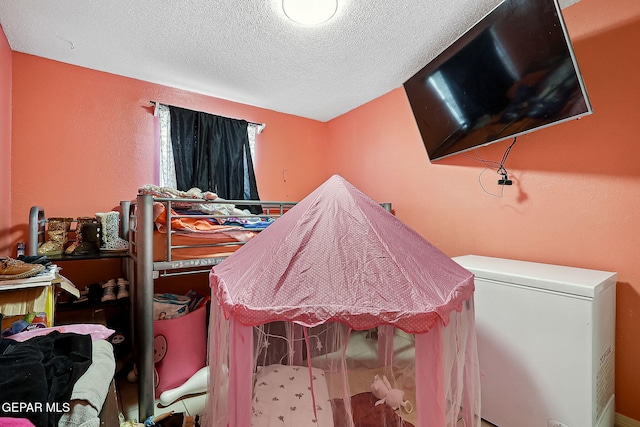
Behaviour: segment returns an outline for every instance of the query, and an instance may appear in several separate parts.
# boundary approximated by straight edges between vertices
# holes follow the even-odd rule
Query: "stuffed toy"
[[[379,375],[375,375],[374,380],[371,386],[371,391],[376,398],[379,399],[375,404],[376,406],[385,403],[392,407],[395,411],[401,407],[405,410],[406,413],[411,413],[413,409],[412,405],[410,401],[403,401],[404,391],[392,388],[386,376],[384,374],[381,379]]]

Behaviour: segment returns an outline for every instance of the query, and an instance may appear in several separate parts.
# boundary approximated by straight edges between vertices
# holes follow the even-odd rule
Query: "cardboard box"
[[[8,317],[14,317],[13,322],[26,314],[33,312],[45,312],[47,315],[47,326],[53,326],[55,311],[55,288],[61,289],[72,294],[79,298],[80,292],[69,280],[58,274],[57,266],[53,266],[44,272],[33,278],[4,280],[0,281],[0,313]],[[6,322],[2,321],[3,328]]]

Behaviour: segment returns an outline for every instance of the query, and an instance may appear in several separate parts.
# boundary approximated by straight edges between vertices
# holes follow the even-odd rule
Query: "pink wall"
[[[119,201],[135,198],[139,186],[153,182],[156,175],[154,129],[151,100],[183,107],[268,124],[257,142],[256,174],[262,198],[296,200],[321,183],[327,175],[324,171],[327,155],[324,149],[326,126],[319,122],[226,101],[19,53],[13,53],[13,112],[12,203],[11,214],[13,219],[12,240],[26,239],[29,208],[35,204],[43,207],[47,216],[72,216],[91,215],[117,206]]]
[[[503,188],[497,186],[498,175],[492,171],[483,172],[483,165],[459,154],[434,164],[429,162],[403,90],[399,88],[329,123],[329,138],[333,169],[376,200],[392,202],[397,216],[449,255],[477,254],[527,260],[618,272],[616,353],[616,411],[640,421],[640,322],[640,264],[637,257],[640,244],[640,177],[638,163],[640,156],[639,133],[640,55],[631,48],[640,44],[640,4],[628,0],[603,3],[596,0],[583,0],[566,10],[565,16],[570,32],[575,28],[574,47],[595,112],[590,116],[518,138],[506,165],[515,184],[505,188],[502,199],[487,194],[480,185],[480,180],[487,191],[499,194]],[[478,151],[485,159],[499,160],[510,141],[483,148]],[[589,21],[596,25],[594,31],[589,32]]]
[[[12,53],[2,27],[0,25],[0,199],[2,202],[0,205],[0,230],[8,230],[11,226],[11,112]],[[0,233],[0,254],[8,254],[13,243],[9,237],[9,233]]]

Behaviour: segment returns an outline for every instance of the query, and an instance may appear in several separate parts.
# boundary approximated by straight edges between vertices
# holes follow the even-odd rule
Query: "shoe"
[[[101,301],[102,297],[104,294],[104,285],[108,282],[104,281],[100,281],[102,282],[89,284],[86,288],[86,295],[89,301],[93,303]]]
[[[81,303],[85,302],[89,300],[89,288],[87,287],[83,288],[85,289],[80,290],[80,296],[72,302],[75,303]]]
[[[101,302],[112,301],[116,300],[116,283],[114,279],[111,279],[102,285],[103,291],[103,295],[101,298]]]
[[[104,213],[96,213],[96,217],[100,221],[101,229],[101,240],[100,251],[119,252],[126,252],[128,249],[128,242],[120,237],[119,229],[120,215],[116,210]]]
[[[36,275],[45,269],[44,265],[38,264],[31,264],[18,260],[10,258],[0,258],[0,279],[20,279],[32,277]]]
[[[100,229],[97,221],[93,220],[93,221],[82,224],[82,240],[78,246],[75,249],[72,255],[90,255],[98,253],[100,244],[99,235],[99,231]]]
[[[98,246],[96,242],[98,241],[97,234],[98,227],[96,219],[93,217],[78,217],[77,219],[75,231],[75,241],[70,246],[65,249],[65,254],[70,255],[86,255],[93,254],[98,252]]]
[[[73,218],[65,218],[58,217],[54,218],[49,218],[47,232],[48,240],[37,249],[37,253],[40,255],[59,255],[63,253],[65,245],[68,240],[68,234]]]
[[[129,283],[128,281],[122,278],[118,278],[117,281],[117,299],[121,299],[130,297],[129,296],[128,287]]]

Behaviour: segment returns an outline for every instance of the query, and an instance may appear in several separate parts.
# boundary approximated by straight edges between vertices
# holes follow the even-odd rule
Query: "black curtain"
[[[196,187],[204,191],[212,191],[220,197],[231,200],[259,200],[247,132],[248,122],[244,120],[233,119],[171,106],[170,105],[171,136],[178,189],[184,191]],[[261,206],[250,206],[250,212],[261,213]]]

